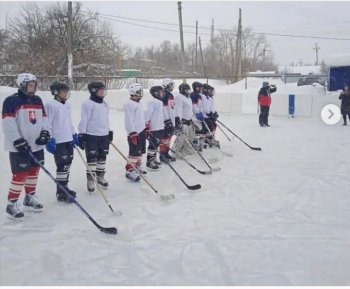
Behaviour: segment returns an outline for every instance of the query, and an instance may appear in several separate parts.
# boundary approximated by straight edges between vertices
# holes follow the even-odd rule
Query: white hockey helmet
[[[141,98],[143,95],[143,89],[141,84],[135,83],[133,83],[129,85],[128,89],[131,96],[137,96]]]
[[[37,84],[37,79],[35,75],[28,73],[20,73],[22,74],[18,74],[16,82],[18,86],[21,91],[26,92],[28,83],[32,81],[36,82]]]
[[[162,87],[163,85],[164,89],[172,91],[174,87],[174,82],[173,80],[169,78],[165,78],[162,82]]]

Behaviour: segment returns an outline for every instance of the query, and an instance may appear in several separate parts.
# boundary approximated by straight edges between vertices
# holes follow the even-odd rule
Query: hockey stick
[[[254,150],[262,151],[260,150],[262,150],[261,147],[253,147],[248,144],[244,141],[237,135],[225,125],[220,121],[218,120],[216,121],[219,123],[230,132],[241,141],[247,146],[251,149]]]
[[[179,158],[184,161],[190,166],[194,169],[201,174],[212,174],[212,171],[211,170],[205,171],[200,170],[196,168],[196,167],[183,157]],[[173,149],[169,147],[169,150],[173,152],[175,155],[176,153]],[[165,145],[164,143],[157,138],[156,137],[157,141],[158,141],[162,144]]]
[[[163,154],[160,154],[160,159],[168,165],[179,178],[186,187],[191,190],[196,190],[201,188],[201,186],[200,184],[192,185],[188,185],[183,179],[173,166],[171,165],[169,160],[165,159],[166,158],[161,155]],[[148,137],[149,142],[151,143],[153,147],[156,147],[152,141]]]
[[[139,170],[137,167],[133,166],[137,171],[139,175],[159,197],[163,200],[170,200],[175,198],[176,197],[172,194],[166,195],[162,195],[158,193],[158,192],[149,182],[143,175]],[[129,163],[128,159],[126,157],[118,148],[115,144],[111,142],[111,146],[122,156],[127,163]]]
[[[217,122],[216,125],[225,136],[231,143],[232,141],[230,138],[221,127]]]
[[[98,224],[87,212],[76,200],[75,198],[70,195],[66,188],[55,179],[52,175],[38,160],[33,154],[31,151],[27,151],[32,160],[38,165],[39,165],[42,170],[58,185],[61,190],[65,192],[68,197],[69,201],[73,202],[88,218],[100,231],[109,234],[117,234],[117,228],[113,227],[103,227]]]
[[[221,168],[220,167],[212,168],[210,165],[205,159],[193,143],[189,140],[187,136],[182,132],[182,133],[185,137],[186,141],[192,146],[200,157],[209,168],[211,171],[216,172],[221,170]]]
[[[169,160],[166,160],[161,154],[160,156],[161,160],[167,164],[179,178],[186,187],[191,190],[196,190],[201,188],[201,185],[200,184],[192,185],[188,185],[183,179],[173,166],[171,165]]]
[[[226,152],[223,151],[220,147],[215,145],[215,147],[219,149],[220,152],[224,155],[231,157],[233,157],[233,154]],[[208,126],[205,121],[202,121],[202,122],[205,126],[207,128],[208,132],[212,138],[214,140],[215,140],[214,137],[213,133],[210,130]]]
[[[84,164],[85,164],[86,168],[91,176],[92,176],[95,183],[98,189],[105,201],[109,207],[112,213],[114,213],[114,211],[112,207],[108,201],[106,197],[101,188],[96,179],[96,174],[92,172],[88,166],[87,162],[85,161],[81,152],[78,147],[74,145],[74,147],[78,153],[80,157]],[[118,210],[118,213],[121,217],[122,213],[122,212]]]

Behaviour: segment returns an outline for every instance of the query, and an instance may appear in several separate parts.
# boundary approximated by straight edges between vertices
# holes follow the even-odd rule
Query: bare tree
[[[55,2],[46,9],[42,11],[36,2],[31,2],[23,6],[22,12],[20,17],[11,20],[9,32],[11,36],[8,52],[12,62],[18,64],[18,71],[30,71],[37,74],[46,75],[65,75],[67,70],[67,17],[68,9],[66,3],[62,2]],[[83,11],[82,4],[74,1],[73,14],[73,56],[75,68],[74,75],[112,74],[119,69],[119,66],[122,62],[118,56],[123,55],[127,48],[113,34],[111,26],[108,22],[100,20],[97,14],[87,11]]]

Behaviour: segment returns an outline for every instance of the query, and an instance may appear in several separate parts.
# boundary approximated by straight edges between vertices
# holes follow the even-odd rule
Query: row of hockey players
[[[58,201],[71,202],[72,198],[76,197],[76,193],[68,187],[70,168],[73,158],[73,148],[78,146],[85,151],[87,163],[87,187],[91,193],[95,188],[95,175],[98,185],[104,188],[108,188],[108,183],[105,179],[106,158],[109,152],[109,146],[113,139],[113,131],[110,130],[108,105],[104,99],[106,92],[105,84],[98,82],[92,82],[87,86],[91,97],[82,103],[81,118],[77,134],[72,123],[70,105],[67,101],[70,95],[69,88],[65,83],[55,82],[49,87],[54,98],[44,105],[40,97],[35,94],[37,87],[37,80],[35,76],[29,73],[21,73],[17,77],[18,92],[4,99],[2,114],[5,149],[9,151],[10,164],[12,173],[12,178],[8,194],[7,214],[14,218],[22,218],[24,214],[18,202],[21,193],[24,186],[25,196],[23,203],[24,207],[33,210],[41,210],[43,206],[36,196],[36,186],[40,167],[36,161],[44,165],[44,147],[53,154],[56,167],[56,179],[57,185],[56,196]],[[210,135],[208,142],[211,144],[215,130],[215,119],[218,115],[213,109],[213,100],[214,88],[197,82],[193,83],[193,91],[190,96],[190,88],[188,84],[181,84],[179,88],[180,94],[175,98],[172,92],[174,88],[174,82],[170,79],[164,79],[163,86],[155,86],[151,88],[150,92],[154,99],[147,104],[147,108],[144,113],[140,101],[143,94],[142,85],[135,83],[129,86],[130,98],[124,107],[125,127],[128,134],[129,153],[126,168],[126,177],[133,181],[141,180],[137,172],[147,173],[141,167],[142,156],[146,150],[146,138],[149,142],[146,166],[152,169],[158,169],[160,164],[157,160],[156,155],[159,146],[161,161],[174,161],[178,153],[186,154],[186,137],[194,141],[201,150],[204,135]],[[175,154],[169,154],[169,147],[174,131],[176,136],[172,150]],[[211,103],[211,110],[207,109],[206,101]]]

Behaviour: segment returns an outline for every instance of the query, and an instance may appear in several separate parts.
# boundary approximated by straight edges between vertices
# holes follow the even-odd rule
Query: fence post
[[[295,95],[293,94],[289,94],[289,118],[294,118],[295,106]]]

